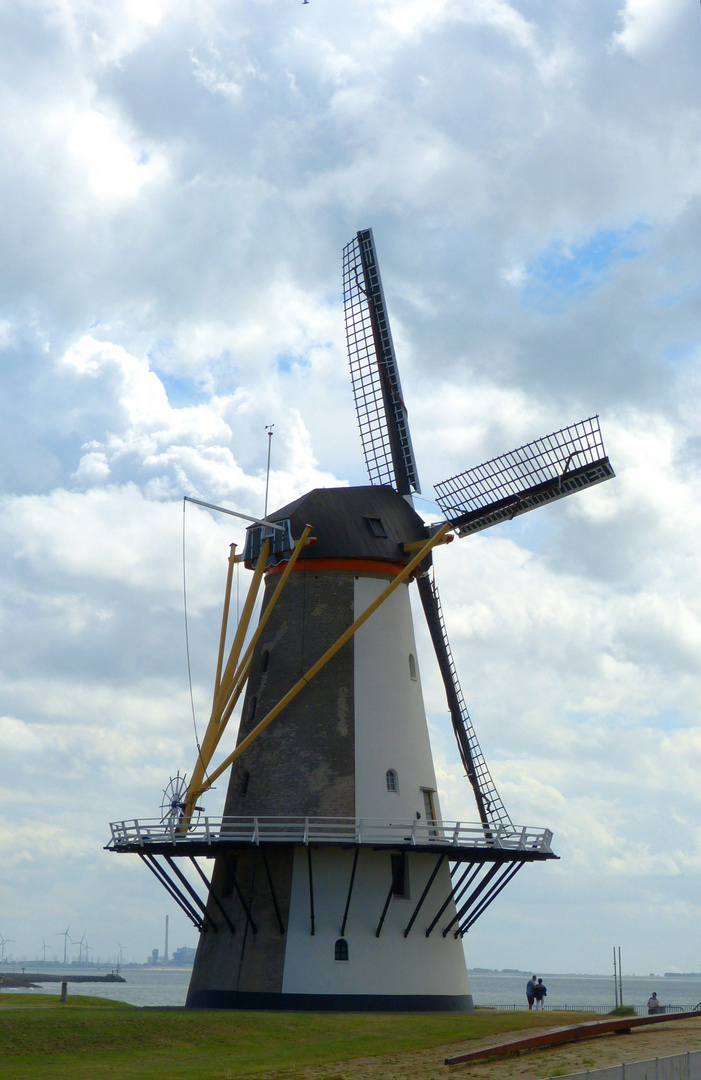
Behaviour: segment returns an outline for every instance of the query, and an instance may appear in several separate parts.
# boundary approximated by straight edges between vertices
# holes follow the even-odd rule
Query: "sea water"
[[[555,974],[536,972],[547,987],[546,1008],[583,1007],[614,1008],[616,1003],[613,976],[605,976],[570,974]],[[654,990],[662,1005],[673,1005],[692,1010],[701,1000],[701,978],[641,976],[624,976],[622,981],[623,1004],[643,1007]],[[482,1006],[526,1008],[526,983],[530,975],[486,973],[472,972],[469,976],[475,1003]]]
[[[154,966],[122,967],[120,974],[125,979],[124,983],[105,982],[68,983],[68,996],[87,996],[105,998],[139,1006],[184,1006],[192,969]],[[61,983],[43,983],[38,990],[5,990],[2,994],[23,993],[60,995]],[[66,969],[66,976],[96,974],[95,969],[83,968],[76,965]],[[13,968],[5,964],[0,970],[4,974],[12,974]],[[31,962],[23,965],[28,973],[32,971]],[[61,971],[52,967],[51,974],[61,976]],[[21,973],[22,967],[14,964],[14,973]],[[35,972],[39,973],[41,969],[37,967]]]
[[[127,967],[121,969],[125,983],[68,983],[68,994],[108,998],[137,1006],[183,1006],[185,1001],[192,969],[154,966]],[[613,1008],[615,1004],[614,982],[612,976],[537,973],[547,987],[546,1008],[582,1007]],[[661,1004],[691,1009],[701,1002],[701,978],[623,976],[623,1004],[644,1007],[652,991],[656,991]],[[525,987],[528,975],[471,972],[470,981],[476,1006],[526,1009]],[[48,983],[30,993],[58,996],[60,992],[60,983]],[[94,970],[72,966],[66,974],[92,974]],[[11,965],[3,965],[2,973],[12,973]],[[14,965],[15,972],[21,972],[21,966]],[[61,973],[52,968],[52,975]],[[32,970],[28,962],[25,969]],[[2,991],[10,995],[15,991]]]

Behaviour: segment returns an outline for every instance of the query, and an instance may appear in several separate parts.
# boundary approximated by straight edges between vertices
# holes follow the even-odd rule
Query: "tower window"
[[[252,722],[255,718],[257,707],[258,699],[256,695],[251,699],[250,714],[250,721]]]
[[[413,653],[409,653],[409,665],[410,677],[413,681],[417,681],[417,670],[415,657]]]
[[[266,672],[268,668],[270,654],[268,649],[263,651],[261,659],[261,668],[262,672]]]
[[[389,769],[386,773],[386,782],[387,792],[398,793],[398,775],[395,769]]]
[[[340,938],[335,942],[334,951],[334,960],[340,962],[347,962],[349,959],[349,953],[347,939]]]
[[[365,519],[373,535],[378,538],[387,538],[387,534],[381,518],[367,517]]]

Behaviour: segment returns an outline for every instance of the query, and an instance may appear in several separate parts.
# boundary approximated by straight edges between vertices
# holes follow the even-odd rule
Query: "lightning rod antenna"
[[[268,500],[271,452],[271,444],[273,433],[274,424],[264,425],[268,435],[267,465],[266,474],[265,501],[263,519],[267,519]]]

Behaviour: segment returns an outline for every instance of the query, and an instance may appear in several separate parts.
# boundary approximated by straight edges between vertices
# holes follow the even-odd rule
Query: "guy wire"
[[[208,778],[207,770],[202,757],[196,719],[191,669],[188,622],[187,595],[186,568],[186,530],[185,525],[186,501],[184,497],[183,502],[182,554],[183,584],[184,618],[186,651],[189,691],[194,732],[198,755],[204,769],[205,777]]]

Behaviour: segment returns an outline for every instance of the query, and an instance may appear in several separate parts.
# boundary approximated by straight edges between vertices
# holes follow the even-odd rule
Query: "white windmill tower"
[[[410,502],[419,485],[371,231],[366,229],[344,249],[344,299],[353,388],[371,486],[315,490],[249,527],[243,559],[255,574],[227,660],[224,656],[233,554],[230,563],[212,715],[190,782],[161,821],[113,823],[110,849],[139,853],[202,932],[187,1001],[197,1007],[309,1009],[468,1010],[472,1005],[461,938],[524,863],[553,858],[550,831],[514,827],[491,780],[462,697],[431,572],[431,551],[436,544],[477,531],[613,476],[594,417],[436,486],[445,523],[427,527]],[[408,589],[416,579],[444,683],[459,750],[477,802],[478,823],[446,822],[441,817],[423,702]],[[222,819],[197,818],[196,801],[230,767],[231,773]],[[245,690],[237,748],[208,773],[221,737]],[[259,583],[266,578],[261,619],[246,650],[243,646]],[[207,891],[203,900],[176,863],[188,855]],[[211,881],[196,860],[214,857]]]

